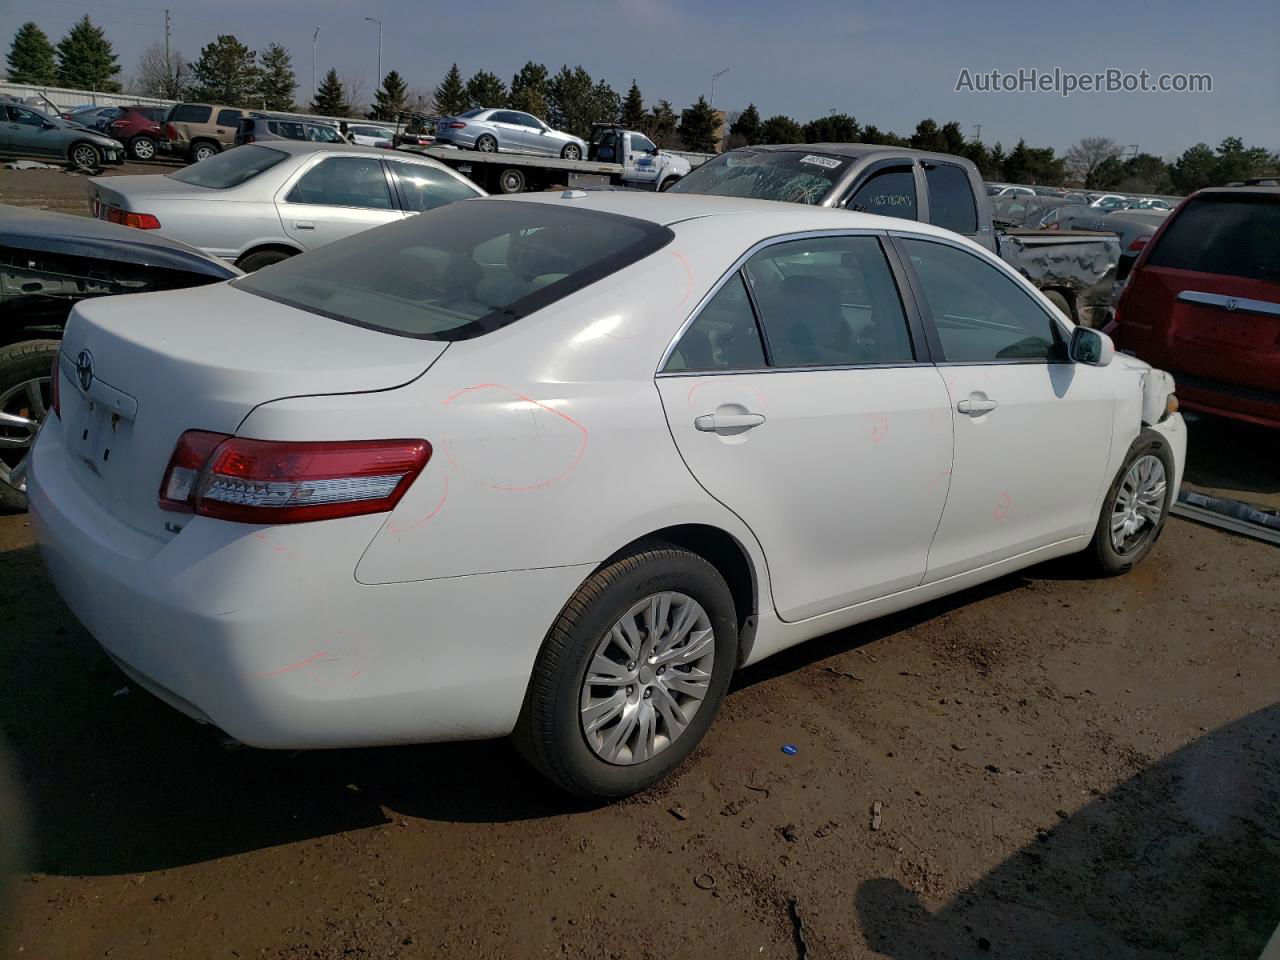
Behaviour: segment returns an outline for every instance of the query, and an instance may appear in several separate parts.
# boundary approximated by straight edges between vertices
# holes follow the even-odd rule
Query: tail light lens
[[[159,501],[161,508],[245,523],[294,523],[391,511],[430,459],[431,447],[424,439],[323,442],[287,442],[252,440],[192,429],[181,436],[162,480]]]
[[[448,124],[449,128],[454,129],[461,129],[466,127],[467,125],[465,122],[455,121]]]
[[[159,229],[161,225],[157,218],[150,214],[124,211],[117,207],[108,208],[106,219],[111,222],[140,229]]]
[[[1148,237],[1138,237],[1131,242],[1128,248],[1131,251],[1137,252],[1142,250],[1147,244],[1150,238]]]

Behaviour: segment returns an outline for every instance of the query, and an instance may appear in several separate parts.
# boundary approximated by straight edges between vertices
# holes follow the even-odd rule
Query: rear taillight
[[[388,440],[320,442],[283,442],[246,439],[192,429],[181,436],[162,480],[159,502],[161,508],[245,523],[294,523],[391,511],[430,459],[431,445],[424,440]]]
[[[1129,250],[1136,252],[1141,251],[1147,244],[1150,238],[1151,237],[1138,237],[1133,240],[1128,247]]]
[[[454,129],[461,129],[466,127],[467,125],[465,122],[455,121],[448,124],[449,128]]]
[[[54,357],[51,374],[51,396],[53,413],[60,419],[60,359],[61,355],[59,351]]]
[[[108,208],[106,219],[110,222],[121,224],[130,227],[141,229],[159,229],[161,225],[157,218],[150,214],[124,211],[117,207]]]

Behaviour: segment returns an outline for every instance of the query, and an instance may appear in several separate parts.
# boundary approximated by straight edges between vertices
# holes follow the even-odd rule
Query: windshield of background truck
[[[749,149],[738,149],[714,158],[699,166],[670,188],[671,192],[739,197],[809,204],[820,204],[853,162],[848,158],[804,151],[753,151]]]

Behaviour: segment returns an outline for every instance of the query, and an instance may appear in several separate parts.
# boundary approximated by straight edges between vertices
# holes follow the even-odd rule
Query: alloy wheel
[[[0,396],[0,481],[8,482],[13,471],[28,455],[40,425],[47,413],[51,400],[51,377],[38,377],[13,385]],[[14,486],[17,490],[26,491],[25,480]]]
[[[1110,533],[1112,546],[1119,555],[1127,555],[1141,547],[1157,528],[1162,516],[1167,487],[1165,468],[1159,457],[1149,454],[1139,458],[1130,466],[1116,494],[1110,521]]]
[[[150,140],[145,138],[141,138],[133,141],[133,154],[136,159],[143,160],[149,160],[154,158],[156,150],[154,143]]]
[[[709,616],[699,602],[685,594],[673,591],[652,595],[634,604],[603,637],[592,654],[583,680],[579,706],[582,732],[593,753],[610,764],[629,765],[649,760],[672,745],[686,730],[708,694],[714,667],[715,637]]]
[[[86,145],[81,145],[76,147],[72,154],[72,159],[76,166],[83,169],[92,169],[98,165],[98,157],[97,152],[93,147]]]

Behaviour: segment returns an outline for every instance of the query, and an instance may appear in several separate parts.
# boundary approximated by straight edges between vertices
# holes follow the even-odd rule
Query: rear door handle
[[[743,429],[753,428],[764,423],[766,418],[762,415],[753,413],[741,414],[707,414],[696,417],[694,421],[695,429],[702,432],[716,432],[724,430]]]
[[[315,224],[311,221],[295,221],[294,224],[295,229],[304,230],[315,230]]]
[[[983,398],[971,398],[960,400],[956,405],[957,411],[972,416],[979,416],[995,409],[999,405],[996,401]]]

